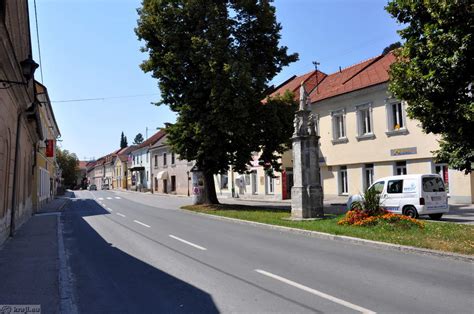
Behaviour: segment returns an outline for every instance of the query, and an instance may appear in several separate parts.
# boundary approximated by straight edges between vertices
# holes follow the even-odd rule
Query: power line
[[[36,0],[34,0],[34,8],[35,16],[36,32],[37,38],[38,52],[40,68],[41,79],[41,83],[43,83],[43,71],[41,53],[40,44],[39,31],[38,22],[37,11]]]
[[[134,95],[114,96],[107,97],[91,98],[82,98],[78,99],[58,100],[53,100],[50,102],[60,103],[73,102],[77,102],[96,101],[103,101],[109,99],[134,98],[148,96],[155,96],[160,95],[159,93],[156,93],[152,94],[142,94]]]

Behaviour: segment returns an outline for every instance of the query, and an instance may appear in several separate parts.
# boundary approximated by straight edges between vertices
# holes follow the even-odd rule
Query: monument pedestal
[[[297,187],[293,186],[291,190],[292,196],[292,203],[291,218],[294,220],[299,220],[316,218],[320,218],[324,217],[323,204],[323,195],[321,186],[317,186]]]
[[[323,201],[323,193],[320,181],[319,152],[319,136],[316,134],[315,119],[308,108],[307,101],[307,95],[302,84],[300,90],[300,108],[295,114],[294,126],[295,130],[292,139],[293,165],[293,178],[294,184],[291,190],[292,196],[292,201],[291,220],[299,220],[319,218],[324,218]]]

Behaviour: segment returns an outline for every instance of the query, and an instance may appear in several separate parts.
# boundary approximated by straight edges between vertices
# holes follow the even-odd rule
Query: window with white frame
[[[393,135],[402,133],[406,133],[406,126],[405,115],[404,102],[392,102],[388,103],[386,108],[387,110],[388,132],[389,135]]]
[[[339,170],[339,190],[340,194],[347,194],[348,192],[348,183],[347,166],[341,166]]]
[[[166,166],[167,164],[167,154],[165,153],[163,153],[163,166]]]
[[[358,137],[360,138],[364,138],[373,136],[373,126],[372,109],[371,104],[364,104],[366,105],[357,106],[356,109],[357,115]]]
[[[266,175],[266,190],[267,194],[274,194],[274,178],[272,176]]]
[[[174,165],[175,163],[175,155],[173,151],[171,154],[171,164]]]
[[[347,140],[346,134],[345,117],[345,110],[339,110],[331,113],[332,117],[333,131],[333,143],[335,142],[339,142]]]
[[[406,161],[398,161],[400,162],[396,162],[395,167],[395,174],[398,175],[405,175],[407,174],[407,170]]]
[[[364,190],[371,186],[373,184],[374,178],[374,164],[365,164],[364,169]]]

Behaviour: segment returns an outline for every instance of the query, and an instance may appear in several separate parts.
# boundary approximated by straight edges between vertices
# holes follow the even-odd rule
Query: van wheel
[[[411,206],[407,206],[404,210],[404,215],[409,216],[411,218],[415,218],[415,219],[419,217],[418,213],[415,207]]]
[[[433,220],[440,220],[442,218],[443,214],[444,213],[439,213],[435,214],[429,214],[429,217]]]

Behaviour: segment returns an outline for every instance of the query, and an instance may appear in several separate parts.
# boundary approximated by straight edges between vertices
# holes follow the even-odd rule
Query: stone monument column
[[[320,182],[319,151],[319,137],[316,133],[315,119],[310,110],[308,100],[308,96],[302,83],[300,89],[299,109],[295,114],[294,125],[295,129],[292,139],[293,165],[293,178],[294,184],[291,190],[292,202],[291,219],[298,220],[302,219],[321,218],[324,216],[323,205],[323,194]]]

